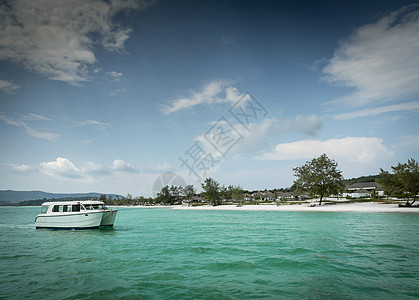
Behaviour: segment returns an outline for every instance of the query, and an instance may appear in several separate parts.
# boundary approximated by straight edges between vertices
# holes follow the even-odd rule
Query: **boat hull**
[[[101,226],[113,227],[117,213],[117,210],[106,210],[108,211],[104,211],[103,214],[102,219],[100,225]]]
[[[38,215],[35,221],[35,226],[38,230],[40,228],[63,229],[94,229],[99,228],[102,221],[103,213],[105,212],[101,211],[99,212],[84,212],[78,213],[56,214],[52,215],[42,214]]]

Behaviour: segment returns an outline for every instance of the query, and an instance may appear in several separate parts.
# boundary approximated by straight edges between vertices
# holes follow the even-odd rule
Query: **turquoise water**
[[[7,299],[279,299],[419,299],[419,239],[418,235],[419,215],[410,213],[350,213],[215,211],[189,211],[149,208],[121,208],[114,229],[75,231],[34,230],[33,220],[40,209],[32,207],[10,208],[0,206],[0,298]]]

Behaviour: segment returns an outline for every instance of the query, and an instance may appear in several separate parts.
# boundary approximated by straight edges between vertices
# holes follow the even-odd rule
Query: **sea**
[[[114,228],[90,230],[54,230],[34,228],[34,220],[41,207],[0,207],[0,299],[419,299],[419,214],[411,213],[327,212],[177,210],[166,208],[120,208]]]

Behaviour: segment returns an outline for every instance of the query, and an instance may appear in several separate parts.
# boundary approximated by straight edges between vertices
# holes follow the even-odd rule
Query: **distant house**
[[[275,200],[274,194],[272,192],[268,191],[260,191],[253,193],[251,196],[253,199],[263,201],[271,201]]]
[[[254,199],[251,194],[247,193],[245,193],[244,196],[244,201],[253,201]]]
[[[369,197],[374,190],[378,196],[384,196],[384,189],[376,182],[364,182],[362,183],[355,183],[346,187],[346,191],[343,195],[344,197],[349,196],[354,198],[363,197]]]
[[[290,192],[278,192],[277,195],[277,200],[282,201],[290,200],[294,200],[295,198],[294,194]]]
[[[351,193],[351,197],[356,198],[366,197],[370,197],[371,196],[371,192],[365,189],[361,189],[363,188],[355,190]]]

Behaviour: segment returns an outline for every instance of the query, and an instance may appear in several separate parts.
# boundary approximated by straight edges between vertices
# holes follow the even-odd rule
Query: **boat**
[[[64,229],[96,229],[102,226],[113,227],[117,213],[117,210],[107,208],[103,202],[94,200],[89,200],[85,201],[73,201],[47,202],[43,203],[41,209],[41,213],[37,215],[35,222],[35,226],[37,229],[41,228]]]

